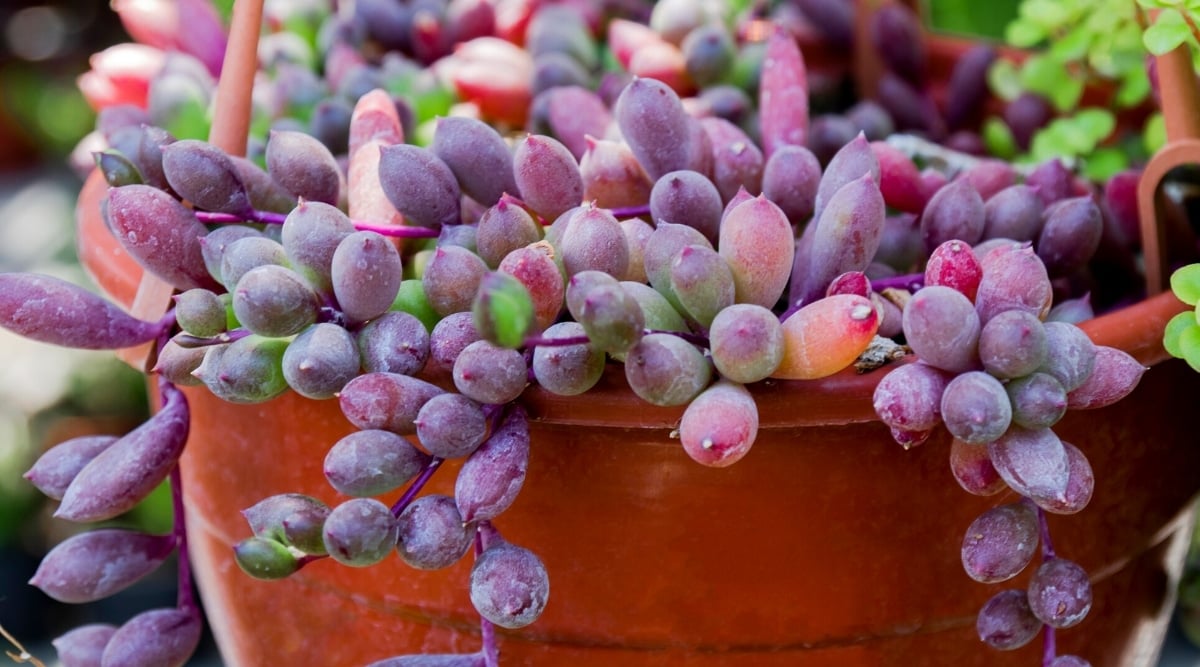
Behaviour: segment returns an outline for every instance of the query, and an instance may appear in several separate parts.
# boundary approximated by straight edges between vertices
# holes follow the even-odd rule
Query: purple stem
[[[924,284],[924,273],[914,273],[879,279],[871,282],[871,289],[876,292],[889,288],[898,288],[913,292],[921,288]]]
[[[195,602],[192,587],[191,565],[188,547],[181,470],[180,465],[176,464],[170,472],[170,484],[172,497],[173,517],[172,537],[178,550],[178,578],[177,605],[179,609],[194,615],[199,615],[199,609]],[[160,375],[159,386],[164,405],[184,399],[182,393],[170,382]]]
[[[650,214],[650,208],[649,204],[633,206],[610,208],[609,211],[614,217],[621,218],[627,218]]]
[[[496,637],[495,626],[488,620],[480,615],[480,621],[482,644],[482,651],[486,667],[499,667],[499,652]],[[474,554],[476,561],[486,548],[483,537],[482,527],[476,531],[474,542]]]
[[[1053,545],[1047,519],[1047,514],[1042,508],[1038,507],[1036,511],[1038,517],[1040,538],[1042,543],[1042,555],[1043,561],[1057,557]]]
[[[425,466],[417,477],[403,494],[391,508],[392,514],[397,517],[405,510],[444,461],[444,459],[439,457],[433,457]]]
[[[1056,632],[1055,628],[1049,625],[1044,625],[1044,642],[1043,657],[1042,661],[1043,667],[1049,667],[1057,656],[1056,641]]]
[[[243,215],[203,211],[195,211],[196,218],[205,224],[221,224],[251,222],[267,224],[283,224],[287,216],[280,213],[252,209]],[[423,227],[386,225],[367,221],[351,219],[352,223],[357,230],[364,231],[373,231],[385,236],[400,238],[436,238],[439,234],[439,230]]]
[[[235,329],[209,338],[198,337],[187,334],[182,334],[176,335],[173,339],[179,347],[189,348],[202,347],[233,342],[251,335],[250,331],[243,329]]]
[[[524,341],[525,347],[530,348],[538,346],[548,347],[586,344],[591,341],[586,335],[569,337],[555,338],[531,337]],[[707,347],[709,343],[708,339],[704,336],[687,332],[668,330],[647,329],[642,332],[646,335],[660,333],[673,335],[698,346]]]

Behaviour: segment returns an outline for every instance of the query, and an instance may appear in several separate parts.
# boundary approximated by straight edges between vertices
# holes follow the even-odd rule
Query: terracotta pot
[[[1005,585],[980,585],[963,574],[958,555],[964,530],[975,515],[1012,497],[977,498],[959,490],[947,466],[949,439],[944,430],[923,446],[904,452],[873,415],[870,398],[881,372],[859,376],[849,372],[816,382],[774,382],[755,387],[764,426],[751,453],[734,467],[717,470],[694,464],[670,436],[681,411],[650,407],[632,396],[615,367],[596,390],[579,399],[559,398],[531,388],[523,399],[532,417],[533,447],[528,479],[515,505],[495,522],[507,539],[536,550],[551,571],[552,595],[543,618],[523,631],[500,633],[504,665],[1039,665],[1040,643],[1006,654],[980,645],[973,627],[978,606]],[[229,405],[200,390],[188,390],[194,422],[183,464],[192,554],[204,603],[225,660],[231,665],[321,664],[355,666],[401,652],[473,651],[479,647],[478,620],[466,594],[470,557],[446,571],[421,572],[393,560],[361,571],[321,560],[282,582],[261,582],[244,575],[233,562],[230,546],[250,533],[238,511],[271,494],[296,491],[339,503],[320,473],[326,448],[351,429],[333,401],[315,402],[289,394],[263,405]],[[1122,347],[1152,366],[1133,395],[1112,408],[1069,414],[1055,430],[1088,453],[1098,482],[1092,503],[1078,515],[1050,519],[1057,550],[1087,567],[1095,582],[1095,608],[1081,625],[1058,634],[1062,650],[1082,653],[1098,666],[1152,665],[1166,627],[1191,526],[1191,503],[1200,487],[1200,455],[1191,418],[1200,377],[1178,361],[1165,361],[1159,334],[1168,318],[1185,307],[1167,294],[1088,322],[1084,328],[1098,343]],[[82,194],[78,215],[85,262],[101,286],[126,303],[132,298],[137,271],[95,216],[102,186],[94,175]],[[450,494],[456,469],[449,464],[434,476],[428,491]]]

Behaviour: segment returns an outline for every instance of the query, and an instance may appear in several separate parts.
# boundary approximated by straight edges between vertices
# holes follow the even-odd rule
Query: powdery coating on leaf
[[[102,655],[107,644],[117,629],[116,625],[96,623],[80,626],[51,641],[55,649],[59,660],[64,667],[100,667]]]
[[[842,186],[828,201],[812,233],[807,255],[807,270],[802,297],[803,303],[809,303],[824,295],[830,282],[839,275],[851,271],[864,271],[869,266],[879,247],[883,236],[886,208],[876,180],[867,174]],[[761,304],[769,307],[773,304]]]
[[[982,274],[982,266],[969,245],[956,239],[942,243],[934,250],[927,261],[924,274],[926,285],[943,285],[951,287],[961,292],[970,299],[974,300]]]
[[[470,310],[480,282],[488,270],[487,264],[477,254],[466,248],[450,245],[439,245],[434,251],[422,275],[421,280],[429,305],[440,315],[445,316],[455,313]]]
[[[324,474],[331,485],[340,493],[352,496],[375,496],[392,491],[416,476],[431,458],[418,450],[404,438],[388,431],[371,429],[357,431],[342,438],[331,447],[324,460]]]
[[[108,447],[83,468],[68,487],[54,516],[76,522],[94,522],[112,518],[130,509],[144,498],[168,475],[181,454],[189,432],[189,410],[186,397],[178,390],[168,392],[166,406],[140,426]]]
[[[370,231],[360,231],[349,235],[340,242],[332,257],[330,274],[335,297],[341,310],[353,323],[367,321],[387,312],[398,292],[402,276],[402,264],[400,255],[393,243],[378,233]]]
[[[475,533],[475,527],[465,522],[459,513],[454,497],[437,494],[428,494],[413,501],[398,517],[399,532],[397,550],[399,557],[407,564],[417,569],[432,570],[448,567],[462,558],[470,547]]]
[[[1053,292],[1046,268],[1030,246],[1002,241],[999,245],[980,257],[983,273],[976,296],[975,307],[983,324],[999,313],[1014,308],[1027,311],[1040,318],[1047,312],[1052,301]]]
[[[518,190],[513,171],[513,158],[508,146],[498,132],[489,125],[477,119],[466,117],[443,117],[437,119],[431,149],[451,170],[464,194],[485,206],[494,205],[504,193],[516,194]]]
[[[510,506],[516,498],[524,482],[529,458],[530,438],[527,417],[523,407],[513,405],[488,439],[465,460],[456,479],[454,494],[462,520],[468,522],[492,520]]]
[[[990,460],[986,446],[973,445],[954,438],[951,445],[950,460],[951,472],[961,487],[970,494],[981,496],[992,496],[1008,487],[995,469]]]
[[[498,264],[497,271],[513,276],[526,287],[533,302],[536,329],[540,331],[550,327],[557,319],[562,307],[566,287],[563,275],[554,259],[554,248],[547,243],[539,242],[509,252]]]
[[[43,559],[30,583],[58,601],[70,603],[83,603],[102,599],[123,590],[156,570],[175,547],[174,537],[150,535],[124,529],[99,529],[70,537],[51,550]]]
[[[889,207],[911,213],[919,213],[924,209],[928,196],[919,171],[910,158],[898,149],[883,141],[871,142],[871,148],[880,165],[880,190]]]
[[[1012,423],[1012,407],[1003,383],[984,371],[970,371],[961,374],[950,381],[942,395],[941,417],[952,435],[972,444],[985,444],[1001,437]]]
[[[1047,352],[1046,359],[1039,370],[1055,377],[1067,392],[1076,391],[1093,373],[1095,368],[1098,348],[1082,329],[1072,324],[1057,322],[1047,322],[1044,326],[1047,344]]]
[[[485,340],[473,342],[462,350],[453,367],[453,380],[456,388],[464,395],[482,404],[503,404],[515,400],[527,385],[528,370],[524,356],[521,352],[515,349],[499,347]]]
[[[790,32],[783,30],[775,30],[768,39],[763,62],[759,94],[760,120],[763,150],[768,158],[777,150],[786,145],[804,146],[807,138],[809,107],[807,72],[803,56]]]
[[[108,217],[117,240],[144,268],[177,288],[183,290],[199,287],[211,289],[218,287],[217,283],[207,272],[199,242],[208,232],[191,211],[165,192],[145,185],[129,185],[109,190]]]
[[[724,200],[732,199],[742,187],[751,194],[760,194],[765,158],[755,142],[740,128],[726,119],[714,117],[700,118],[698,122],[708,140],[712,157],[712,179]]]
[[[289,386],[303,396],[319,400],[332,397],[359,373],[360,365],[360,356],[354,337],[344,328],[328,321],[311,326],[294,339],[282,353],[282,373]]]
[[[312,548],[321,545],[321,527],[330,510],[326,504],[315,498],[297,493],[288,493],[269,496],[243,511],[242,514],[255,536],[270,540],[292,545],[308,553],[313,553]]]
[[[419,411],[416,422],[418,439],[425,450],[440,458],[453,458],[467,456],[483,442],[488,432],[488,421],[481,404],[461,394],[448,392],[431,398]]]
[[[659,220],[656,227],[647,240],[643,250],[643,263],[650,285],[669,299],[677,307],[681,307],[670,287],[670,266],[678,252],[687,245],[703,245],[711,248],[712,244],[708,240],[699,230],[684,224],[676,224],[666,220]]]
[[[698,172],[687,170],[669,172],[653,184],[649,197],[651,217],[656,221],[664,220],[687,225],[698,230],[713,244],[717,241],[724,206],[721,195],[711,180]]]
[[[979,193],[964,179],[960,178],[950,182],[937,191],[929,200],[921,216],[920,227],[926,249],[931,251],[946,241],[959,240],[972,246],[982,240],[985,221],[984,203]]]
[[[1083,620],[1091,608],[1093,596],[1090,580],[1086,571],[1079,565],[1063,558],[1052,558],[1043,562],[1029,582],[1028,598],[1031,611],[1043,622],[1055,628],[1066,628],[1074,626]]]
[[[262,265],[254,268],[244,274],[233,291],[233,310],[238,320],[246,329],[265,337],[279,338],[294,335],[316,321],[320,305],[318,296],[300,275],[288,268],[277,265]]]
[[[720,255],[728,264],[734,279],[736,302],[755,304],[772,309],[783,293],[791,273],[794,256],[794,238],[792,229],[784,212],[762,195],[733,208],[721,223],[718,245]]]
[[[768,309],[754,304],[735,304],[720,311],[713,320],[709,329],[710,349],[712,361],[721,376],[735,382],[750,383],[764,379],[777,369],[782,360],[784,347],[782,327],[776,315]]]
[[[670,280],[671,289],[682,306],[686,315],[704,328],[708,328],[716,315],[725,308],[734,304],[736,292],[734,275],[727,261],[716,251],[705,246],[689,245],[681,249],[671,265]]]
[[[383,429],[402,435],[412,435],[416,429],[414,421],[422,405],[433,396],[444,392],[441,388],[423,380],[404,375],[380,372],[363,374],[350,381],[339,395],[339,403],[343,413],[352,424],[361,429]]]
[[[1069,479],[1068,455],[1061,441],[1049,428],[1031,430],[1013,426],[1003,437],[987,445],[990,459],[998,472],[1009,486],[1019,494],[1033,498],[1064,499]]]
[[[868,347],[879,327],[879,315],[870,300],[856,295],[834,295],[813,302],[796,311],[782,323],[785,344],[783,358],[778,369],[770,376],[782,379],[815,379],[831,375],[847,367]]]
[[[651,179],[655,180],[672,171],[689,168],[694,148],[690,139],[689,118],[677,94],[661,81],[648,78],[634,78],[621,93],[614,106],[613,115],[627,143]]]
[[[1107,346],[1096,346],[1093,370],[1082,384],[1067,394],[1069,409],[1087,409],[1105,407],[1122,399],[1135,389],[1147,368],[1128,353],[1120,349]]]
[[[360,97],[355,104],[351,117],[349,135],[349,153],[353,165],[360,148],[374,142],[377,151],[378,146],[404,143],[404,133],[395,103],[387,92],[377,88]]]
[[[1018,184],[1004,188],[986,200],[984,205],[985,219],[983,239],[1006,238],[1021,242],[1034,240],[1041,231],[1044,205],[1036,190],[1027,184]]]
[[[373,498],[353,498],[333,508],[323,526],[324,545],[329,555],[341,564],[353,567],[365,567],[381,562],[395,546],[398,534],[398,525],[388,506]]]
[[[612,120],[612,113],[597,93],[580,86],[556,86],[545,92],[548,123],[553,135],[563,142],[576,158],[582,160],[588,145],[586,136],[600,137],[604,135]]]
[[[104,651],[102,661],[103,667],[141,667],[149,664],[158,667],[182,667],[194,652],[200,641],[202,626],[198,613],[176,609],[155,609],[137,615],[120,627],[110,640]]]
[[[238,214],[245,213],[252,208],[238,169],[224,151],[204,141],[184,139],[164,146],[162,150],[164,175],[175,192],[201,210]]]
[[[977,618],[976,629],[981,640],[993,648],[1001,650],[1014,650],[1029,643],[1042,630],[1042,623],[1032,614],[1025,591],[1011,589],[1000,592],[987,601],[981,609]]]
[[[1038,256],[1045,262],[1049,274],[1057,276],[1067,275],[1087,264],[1099,247],[1103,233],[1103,224],[1100,209],[1090,195],[1060,201],[1046,211],[1045,220],[1036,243]]]
[[[420,226],[435,228],[445,225],[459,224],[461,220],[461,191],[452,171],[444,162],[428,149],[408,144],[399,144],[380,148],[379,180],[387,198],[405,218]]]
[[[386,195],[380,181],[381,148],[390,144],[376,140],[367,142],[363,147],[352,154],[348,165],[347,188],[348,214],[355,219],[376,221],[380,224],[398,226],[404,223],[402,216]]]
[[[852,181],[862,178],[864,174],[869,174],[877,184],[880,179],[881,172],[879,163],[864,134],[860,132],[855,138],[842,146],[833,157],[825,168],[818,186],[814,209],[814,219],[819,220],[826,205],[839,189]]]
[[[817,191],[822,173],[820,163],[814,154],[806,146],[780,146],[767,158],[762,175],[762,192],[765,197],[778,205],[794,226],[798,227],[810,219],[814,211]]]
[[[545,608],[549,594],[549,583],[548,574],[540,559],[532,551],[510,544],[501,544],[487,549],[476,561],[470,575],[470,595],[473,605],[485,618],[499,626],[511,629],[523,627],[535,621]]]
[[[630,387],[640,398],[654,405],[669,406],[686,404],[709,384],[711,377],[711,369],[708,359],[692,344],[672,334],[659,333],[646,335],[628,351],[624,364],[625,374]]]
[[[949,374],[924,363],[909,363],[895,368],[886,374],[876,386],[873,397],[873,407],[881,421],[891,427],[909,430],[928,430],[940,423],[940,407],[943,392],[949,380]]]
[[[1063,445],[1067,452],[1069,476],[1067,487],[1063,498],[1039,498],[1034,501],[1046,511],[1058,514],[1074,514],[1084,509],[1088,504],[1093,494],[1095,482],[1093,469],[1081,449],[1064,440]]]
[[[1025,502],[1015,502],[991,508],[975,519],[968,528],[963,540],[961,556],[964,569],[970,578],[983,583],[994,583],[1007,580],[1019,574],[1036,554],[1039,541],[1037,513],[1031,505]]]
[[[694,460],[703,465],[714,467],[726,467],[733,464],[746,455],[756,439],[759,423],[757,406],[749,392],[744,386],[724,380],[720,380],[707,388],[692,400],[684,412],[679,425],[679,439],[686,453]]]
[[[310,135],[296,131],[272,131],[267,144],[265,158],[269,174],[281,185],[294,195],[309,201],[319,201],[333,205],[337,205],[342,187],[342,175],[335,158],[326,146]]]
[[[538,242],[542,235],[542,230],[527,211],[510,199],[503,199],[484,211],[476,227],[476,251],[490,267],[494,268],[513,250]]]
[[[589,135],[586,139],[587,148],[579,159],[579,168],[583,186],[583,199],[594,203],[596,207],[613,208],[643,205],[651,195],[652,183],[627,144],[622,141],[595,139]]]
[[[513,156],[513,169],[520,196],[525,204],[545,220],[553,220],[582,201],[584,186],[578,163],[568,149],[556,139],[544,135],[530,134],[516,144]]]
[[[55,500],[61,500],[69,484],[82,469],[94,458],[118,440],[118,436],[100,435],[77,437],[58,444],[42,454],[32,468],[23,476],[48,497]]]
[[[359,330],[356,337],[363,370],[367,372],[390,372],[413,376],[424,367],[430,353],[430,335],[424,324],[412,314],[401,311],[390,311],[372,320]]]
[[[585,342],[571,345],[538,346],[534,348],[531,366],[535,381],[544,389],[558,395],[571,396],[584,393],[598,382],[603,373],[605,362],[605,353],[594,349]],[[546,339],[582,337],[586,334],[579,322],[565,321],[551,325],[541,334]]]
[[[591,205],[587,205],[574,216],[570,225],[559,239],[558,248],[565,270],[568,276],[587,270],[598,270],[613,276],[619,280],[627,275],[629,264],[629,250],[624,232],[611,212]]]
[[[903,328],[907,343],[922,361],[938,368],[953,372],[962,372],[975,368],[978,363],[977,345],[981,327],[979,318],[969,299],[960,292],[946,286],[926,286],[915,293],[903,311]]]

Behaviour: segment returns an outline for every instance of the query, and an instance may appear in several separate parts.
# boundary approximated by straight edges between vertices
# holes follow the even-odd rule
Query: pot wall
[[[691,462],[669,434],[681,411],[649,407],[631,396],[614,368],[599,389],[579,399],[561,399],[532,390],[526,394],[534,438],[528,479],[514,506],[495,522],[507,539],[536,550],[550,570],[552,594],[543,618],[523,631],[500,633],[503,665],[1035,665],[1041,642],[1008,654],[981,646],[972,629],[979,605],[1002,587],[976,584],[962,572],[958,551],[965,528],[979,512],[1012,498],[970,496],[957,487],[947,466],[949,440],[944,431],[911,452],[900,449],[871,414],[870,395],[881,373],[756,387],[764,426],[751,454],[730,469],[713,470]],[[287,580],[265,583],[247,577],[233,563],[231,545],[250,534],[239,512],[269,494],[298,491],[339,503],[320,471],[326,449],[350,429],[333,401],[315,402],[290,394],[263,405],[229,405],[198,389],[187,390],[195,418],[183,465],[192,554],[210,621],[228,665],[249,667],[280,664],[360,665],[401,652],[474,651],[479,645],[478,620],[466,593],[470,558],[443,572],[416,572],[395,559],[361,570],[318,561]],[[1151,367],[1131,398],[1104,410],[1070,414],[1055,430],[1085,451],[1096,471],[1097,489],[1091,505],[1077,516],[1051,518],[1058,552],[1086,566],[1096,583],[1096,607],[1081,625],[1058,634],[1063,651],[1079,651],[1098,666],[1153,665],[1169,616],[1190,528],[1190,503],[1200,487],[1200,456],[1189,420],[1200,378],[1178,360]],[[1166,294],[1086,324],[1093,339],[1128,350],[1147,364],[1163,359],[1158,331],[1182,305]],[[128,304],[136,284],[130,263],[94,215],[94,199],[80,205],[85,261],[101,286]],[[430,492],[451,493],[455,468],[448,464],[430,483]],[[103,189],[92,180],[85,191],[98,198]]]

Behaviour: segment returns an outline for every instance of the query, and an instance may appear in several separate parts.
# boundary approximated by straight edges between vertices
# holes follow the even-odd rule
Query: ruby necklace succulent
[[[1145,368],[1121,350],[1094,345],[1074,324],[1090,311],[1066,280],[1082,272],[1101,241],[1104,213],[1087,187],[1055,161],[1021,174],[1005,162],[964,159],[959,173],[926,169],[871,130],[913,116],[856,106],[853,134],[834,142],[836,125],[810,118],[808,73],[792,36],[780,27],[766,34],[755,110],[692,94],[693,81],[732,78],[734,34],[705,20],[677,47],[659,24],[643,33],[619,18],[607,34],[615,56],[634,73],[604,95],[579,85],[547,85],[531,108],[531,132],[513,137],[468,114],[432,120],[418,146],[398,109],[411,102],[374,87],[356,96],[332,131],[273,130],[262,149],[266,169],[203,141],[176,138],[161,127],[130,121],[120,143],[96,159],[110,186],[104,216],[126,253],[177,291],[174,308],[159,322],[145,322],[79,288],[34,274],[0,274],[0,326],[50,344],[115,350],[156,340],[160,412],[124,438],[79,438],[51,448],[25,476],[61,505],[57,516],[80,523],[112,519],[169,477],[177,511],[173,533],[159,536],[106,528],[81,534],[52,551],[30,583],[65,602],[98,599],[137,582],[176,549],[181,556],[178,606],[146,612],[119,626],[87,626],[55,642],[65,665],[183,665],[199,641],[201,620],[191,590],[178,462],[190,426],[185,384],[235,403],[264,403],[290,390],[313,400],[334,400],[356,431],[330,445],[322,471],[342,501],[333,505],[294,492],[267,497],[244,512],[250,534],[233,551],[248,576],[278,580],[307,567],[368,567],[393,556],[419,571],[446,568],[473,553],[468,596],[482,619],[477,653],[381,658],[373,667],[499,665],[495,625],[512,630],[534,623],[549,603],[551,574],[535,550],[503,538],[504,514],[520,494],[535,448],[521,396],[531,383],[563,396],[585,395],[618,362],[633,393],[651,405],[680,408],[680,452],[702,465],[725,468],[750,455],[760,423],[751,383],[826,378],[856,362],[881,335],[902,340],[914,355],[881,373],[873,408],[903,448],[919,446],[942,424],[954,436],[949,465],[964,490],[982,496],[1012,490],[1022,498],[988,510],[966,530],[961,557],[966,574],[986,584],[1008,581],[1042,555],[1028,588],[1000,591],[979,611],[978,636],[993,648],[1014,649],[1044,634],[1045,665],[1087,664],[1057,653],[1055,632],[1083,621],[1092,602],[1087,573],[1052,547],[1045,513],[1072,514],[1086,506],[1095,485],[1084,449],[1058,439],[1052,428],[1067,409],[1104,407],[1133,391]],[[567,57],[587,30],[585,16],[563,5],[530,26],[527,46]],[[891,44],[892,88],[919,97],[913,54]],[[425,485],[451,459],[462,460],[451,495],[425,493]],[[495,98],[477,104],[486,119],[505,89],[481,83],[458,61],[454,73]],[[678,50],[684,78],[638,52]],[[407,45],[430,59],[449,50],[433,34]],[[387,37],[382,25],[366,25],[375,40]],[[393,11],[365,1],[363,13]],[[911,19],[888,11],[894,25]]]

